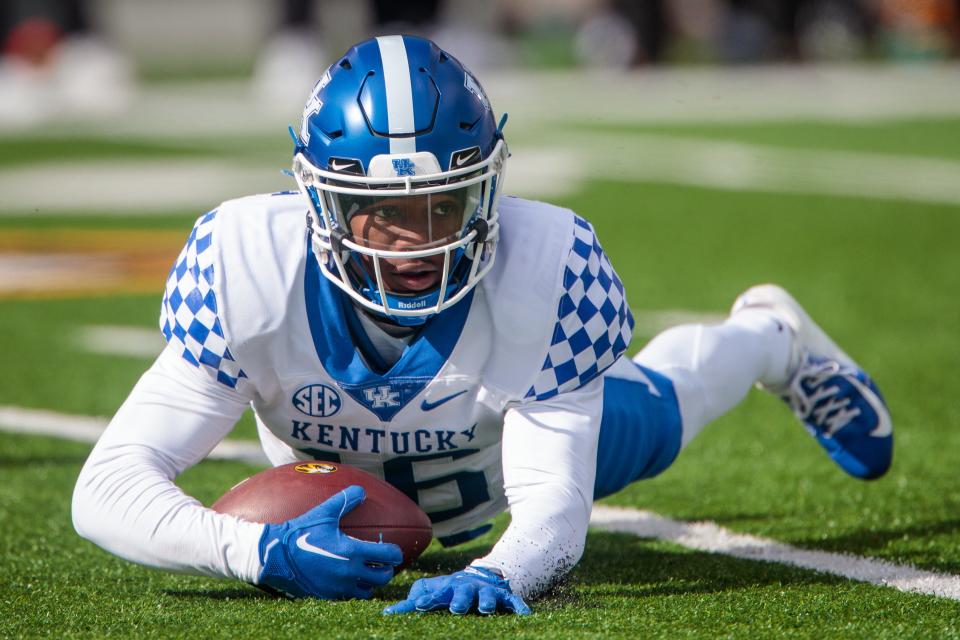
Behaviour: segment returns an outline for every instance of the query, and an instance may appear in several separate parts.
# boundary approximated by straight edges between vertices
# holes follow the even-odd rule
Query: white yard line
[[[564,142],[580,149],[585,174],[596,179],[605,177],[618,180],[664,182],[740,191],[760,190],[787,193],[809,193],[952,204],[960,204],[960,161],[898,154],[801,149],[675,136],[618,134],[567,137]]]
[[[146,358],[155,358],[166,345],[158,328],[152,327],[121,325],[85,325],[77,328],[73,336],[74,345],[82,351],[104,355]],[[727,318],[727,314],[677,309],[656,310],[634,309],[635,329],[638,334],[653,335],[676,325],[692,323],[714,324],[721,323]]]
[[[544,72],[493,72],[485,75],[485,86],[499,110],[512,112],[508,133],[513,153],[505,189],[515,195],[548,198],[576,191],[586,179],[646,180],[738,190],[833,194],[960,204],[960,162],[908,156],[790,149],[683,137],[606,133],[580,134],[570,123],[743,122],[809,120],[858,123],[895,118],[960,115],[960,64],[940,64],[917,67],[873,65],[680,69],[649,69],[627,74],[605,74],[594,71]],[[280,167],[239,166],[226,160],[133,160],[35,164],[0,171],[0,213],[92,211],[127,214],[149,213],[182,208],[203,211],[235,196],[293,187],[293,181],[279,174]],[[292,104],[281,114],[251,99],[248,82],[218,82],[142,87],[130,112],[99,122],[74,122],[67,115],[29,134],[56,136],[68,133],[124,139],[129,136],[192,144],[205,137],[270,135],[284,141],[286,125],[299,119],[300,104]],[[49,188],[54,175],[57,188]]]
[[[786,564],[904,591],[960,600],[960,576],[930,572],[881,560],[840,553],[801,549],[769,539],[730,531],[710,522],[682,522],[641,510],[596,505],[591,516],[591,525],[600,529],[667,541],[693,549],[745,559]],[[104,418],[79,416],[11,406],[0,406],[0,430],[18,433],[56,437],[91,443],[98,439],[109,421]],[[253,442],[223,441],[207,457],[212,459],[237,460],[258,464],[269,464],[258,444]]]
[[[82,442],[93,443],[97,441],[110,421],[106,418],[73,415],[44,410],[30,409],[13,406],[0,406],[0,430],[9,432],[54,437]],[[241,461],[261,465],[270,464],[258,442],[226,440],[218,444],[206,458],[212,459]]]
[[[627,73],[604,73],[594,69],[559,71],[489,70],[481,78],[497,113],[510,112],[509,132],[534,124],[590,120],[617,123],[656,122],[749,122],[806,119],[859,122],[897,118],[953,116],[960,113],[960,66],[956,62],[925,65],[771,65],[751,67],[649,68]],[[80,132],[97,135],[192,139],[230,135],[284,135],[288,123],[297,123],[310,87],[303,87],[302,99],[280,105],[255,99],[249,81],[175,82],[137,88],[128,112],[101,119],[79,118],[72,112],[59,113],[55,119],[28,119],[33,125],[0,119],[0,131],[24,131],[54,136]]]
[[[686,522],[669,519],[647,511],[596,505],[591,516],[591,525],[607,531],[627,533],[646,538],[654,538],[675,543],[692,549],[750,560],[781,563],[900,590],[960,600],[960,576],[931,572],[882,560],[840,553],[801,549],[766,538],[732,532],[711,522]]]
[[[133,215],[170,212],[177,209],[196,210],[198,214],[215,207],[224,200],[254,193],[287,189],[294,185],[292,179],[282,175],[281,168],[239,166],[208,160],[177,161],[149,160],[122,160],[118,161],[90,161],[79,163],[44,163],[8,169],[0,171],[0,213],[20,212],[51,213],[76,212]],[[51,176],[55,176],[56,189],[51,187]]]
[[[75,341],[77,346],[84,351],[101,354],[147,358],[154,358],[163,350],[165,343],[159,329],[134,326],[110,325],[92,325],[80,327],[75,334]]]
[[[888,200],[895,199],[955,205],[960,204],[960,161],[904,155],[794,149],[674,136],[596,133],[592,135],[569,134],[548,145],[514,145],[505,190],[517,196],[550,198],[578,191],[587,179],[660,182],[741,191],[762,191],[840,195]],[[217,206],[223,200],[248,194],[292,188],[294,182],[276,169],[232,166],[207,160],[174,160],[166,161],[89,161],[80,166],[57,164],[37,164],[0,171],[0,215],[28,211],[40,213],[93,212],[133,215],[166,212],[180,208],[201,212]],[[630,213],[638,204],[624,201],[623,212]],[[57,175],[58,189],[49,189],[50,175]]]

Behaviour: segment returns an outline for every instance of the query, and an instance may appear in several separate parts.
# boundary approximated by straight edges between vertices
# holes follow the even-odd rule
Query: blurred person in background
[[[44,121],[65,111],[75,115],[101,115],[119,112],[129,104],[133,82],[133,69],[128,59],[100,35],[91,19],[86,0],[5,0],[0,6],[0,42],[3,46],[0,61],[0,122],[28,123]]]
[[[253,87],[263,101],[286,103],[295,98],[302,98],[303,86],[310,86],[324,71],[323,63],[328,57],[328,44],[321,32],[320,3],[316,0],[281,0],[276,3],[279,10],[278,24],[259,53],[254,68]],[[389,33],[404,33],[428,37],[443,46],[456,45],[462,60],[472,68],[488,68],[501,60],[505,42],[482,24],[444,13],[446,3],[442,0],[411,0],[401,3],[385,0],[368,0],[367,5],[368,35],[381,35]],[[484,10],[495,11],[496,7],[492,4]]]
[[[960,53],[960,0],[874,0],[880,24],[879,40],[883,51],[895,59],[937,59]]]

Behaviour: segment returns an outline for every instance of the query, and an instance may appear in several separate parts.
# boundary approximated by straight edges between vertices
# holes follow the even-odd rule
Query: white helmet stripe
[[[384,75],[388,117],[388,129],[390,134],[405,133],[412,134],[415,130],[414,111],[411,81],[408,60],[403,37],[396,35],[376,38],[379,47]],[[415,137],[389,138],[391,154],[416,152]]]

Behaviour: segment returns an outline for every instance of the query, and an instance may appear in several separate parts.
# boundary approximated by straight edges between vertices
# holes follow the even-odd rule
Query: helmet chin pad
[[[425,310],[435,308],[440,298],[440,285],[423,293],[403,294],[395,293],[387,290],[382,294],[360,259],[355,256],[347,264],[352,277],[358,280],[356,288],[360,294],[375,304],[387,309],[395,309],[413,311],[423,310],[420,315],[395,315],[381,309],[367,310],[399,326],[408,327],[421,326],[436,314]],[[462,276],[463,266],[470,263],[463,260],[465,251],[461,249],[457,251],[449,270],[451,274],[443,297],[448,298],[458,289]]]

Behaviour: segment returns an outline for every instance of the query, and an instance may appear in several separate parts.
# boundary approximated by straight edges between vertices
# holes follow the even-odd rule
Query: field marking
[[[903,591],[960,600],[960,576],[927,571],[883,560],[846,554],[797,548],[774,540],[730,531],[712,522],[686,522],[670,519],[651,512],[628,508],[594,505],[590,522],[593,527],[612,532],[628,533],[639,537],[663,540],[696,550],[750,560],[785,564]],[[0,430],[23,434],[49,436],[90,443],[97,441],[109,422],[106,418],[71,415],[50,411],[0,405]],[[207,457],[211,459],[241,461],[261,465],[270,464],[257,442],[223,441]]]
[[[658,122],[771,122],[802,119],[858,122],[896,118],[954,116],[960,114],[960,83],[956,82],[959,64],[950,62],[922,66],[861,64],[805,65],[759,65],[754,67],[646,68],[626,73],[589,69],[545,72],[538,70],[487,70],[481,80],[498,113],[511,113],[509,131],[521,130],[527,122],[536,124],[581,121],[586,113],[592,120],[613,123]],[[74,112],[57,113],[57,118],[21,122],[0,118],[0,131],[59,136],[78,133],[125,137],[192,140],[233,135],[283,135],[288,123],[298,122],[309,87],[303,87],[301,98],[282,105],[252,99],[250,82],[244,80],[196,81],[136,87],[128,111],[105,118],[85,118]]]
[[[114,356],[125,356],[143,358],[156,358],[166,345],[158,328],[131,325],[85,325],[77,328],[72,339],[76,347],[86,352]],[[634,309],[635,324],[637,334],[654,335],[674,326],[691,323],[718,324],[727,320],[727,314],[679,309],[652,310],[646,309]]]
[[[112,355],[148,358],[155,358],[164,348],[165,342],[158,328],[154,327],[150,328],[135,326],[113,325],[89,325],[78,328],[75,335],[76,346],[85,351],[105,355]]]
[[[960,162],[920,156],[861,152],[796,149],[678,136],[600,133],[592,135],[570,134],[556,144],[516,143],[508,170],[506,192],[523,197],[557,197],[577,192],[586,180],[650,181],[730,190],[851,196],[885,200],[896,199],[952,205],[960,204]],[[217,164],[208,160],[128,161],[87,161],[80,169],[58,163],[45,163],[0,170],[0,215],[33,211],[39,214],[95,211],[106,214],[145,215],[180,209],[209,210],[227,198],[291,188],[293,182],[275,170]],[[50,175],[58,175],[58,189],[47,188]]]
[[[785,564],[904,591],[960,600],[960,576],[931,572],[883,560],[846,554],[797,548],[774,540],[730,531],[712,522],[686,522],[669,519],[650,512],[633,509],[594,505],[590,525],[608,531],[634,534],[639,537],[659,539],[697,550],[744,559]]]
[[[129,160],[85,161],[81,163],[42,163],[0,170],[0,210],[8,212],[15,210],[38,213],[88,212],[120,214],[128,216],[170,212],[177,209],[200,212],[212,209],[224,200],[257,192],[270,192],[295,186],[292,180],[281,174],[282,168],[238,166],[212,160]],[[56,188],[50,188],[51,176],[56,176]]]
[[[8,432],[61,438],[79,442],[94,443],[99,439],[109,422],[108,418],[72,415],[51,411],[0,405],[0,430]],[[257,442],[230,440],[223,440],[207,455],[208,459],[239,461],[260,465],[268,465],[269,461]]]
[[[653,181],[741,191],[755,190],[788,193],[809,193],[952,204],[960,204],[960,161],[915,155],[831,150],[797,149],[767,145],[679,136],[644,134],[623,134],[615,137],[570,135],[564,141],[582,149],[580,158],[591,167],[603,169],[591,172],[585,165],[585,172],[594,178]],[[610,162],[612,153],[623,161]]]

